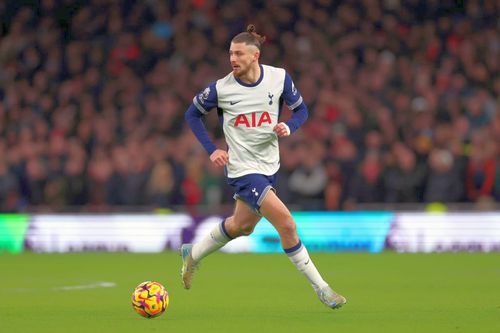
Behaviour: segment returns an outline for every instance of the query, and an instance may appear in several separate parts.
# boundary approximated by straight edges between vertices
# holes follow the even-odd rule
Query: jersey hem
[[[238,178],[246,175],[253,174],[260,174],[266,176],[271,176],[278,172],[280,165],[278,165],[278,167],[274,170],[270,172],[264,172],[261,170],[251,170],[240,172],[242,173],[230,174],[228,170],[227,178]]]

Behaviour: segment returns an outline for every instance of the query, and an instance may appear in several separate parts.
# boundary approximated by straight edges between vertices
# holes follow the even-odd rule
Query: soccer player
[[[288,209],[275,193],[276,174],[280,166],[279,157],[278,138],[285,137],[296,131],[308,118],[308,110],[291,78],[284,69],[259,64],[261,45],[266,38],[256,33],[254,25],[249,25],[246,31],[235,36],[230,43],[229,55],[232,72],[223,78],[212,83],[195,97],[185,115],[186,120],[194,134],[207,152],[215,165],[226,168],[229,185],[234,189],[235,207],[233,215],[224,220],[199,242],[195,244],[185,244],[181,246],[183,284],[186,289],[191,288],[192,277],[200,260],[222,247],[231,240],[239,236],[250,235],[263,215],[279,232],[282,247],[291,261],[306,277],[323,303],[333,309],[338,308],[346,303],[346,299],[332,290],[319,273],[309,256],[307,249],[298,237],[295,223]],[[217,148],[210,138],[201,118],[214,108],[217,108],[229,151]],[[283,101],[294,113],[287,122],[279,122],[278,118]]]

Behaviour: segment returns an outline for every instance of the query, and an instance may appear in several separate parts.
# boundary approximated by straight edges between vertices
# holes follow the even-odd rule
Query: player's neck
[[[238,79],[243,82],[249,84],[253,84],[257,82],[260,78],[261,74],[261,69],[259,63],[255,63],[249,70],[249,71],[240,77]]]

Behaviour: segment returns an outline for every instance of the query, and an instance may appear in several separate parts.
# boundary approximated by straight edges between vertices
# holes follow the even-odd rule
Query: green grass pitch
[[[485,254],[481,253],[407,254],[386,253],[378,254],[355,253],[339,254],[313,253],[312,257],[327,281],[348,298],[348,304],[339,310],[331,310],[321,304],[306,280],[293,266],[284,254],[226,254],[218,253],[206,258],[193,280],[193,288],[188,291],[182,289],[179,276],[180,258],[176,253],[168,252],[160,254],[94,253],[66,254],[40,254],[26,253],[18,255],[0,254],[0,332],[10,333],[47,332],[245,332],[261,333],[272,332],[386,332],[500,332],[500,253]],[[170,295],[170,305],[165,314],[155,319],[143,319],[132,310],[129,297],[135,286],[144,280],[157,280],[165,285]],[[114,287],[96,287],[98,282],[114,283]]]

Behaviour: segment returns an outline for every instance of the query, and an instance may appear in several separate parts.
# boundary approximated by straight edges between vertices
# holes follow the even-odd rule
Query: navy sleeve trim
[[[293,110],[297,108],[301,103],[302,105],[303,99],[301,95],[300,97],[296,102],[289,106],[290,109]]]
[[[197,97],[194,97],[193,99],[193,103],[194,105],[197,109],[198,110],[203,114],[207,114],[209,112],[205,110],[200,104],[197,100]]]

